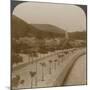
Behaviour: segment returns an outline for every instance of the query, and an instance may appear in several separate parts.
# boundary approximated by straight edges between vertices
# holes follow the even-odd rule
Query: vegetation
[[[18,55],[21,53],[26,54],[30,57],[32,57],[32,64],[33,62],[33,57],[37,57],[38,56],[37,53],[46,54],[44,53],[53,52],[56,50],[59,50],[71,48],[76,47],[85,47],[86,45],[85,38],[86,40],[86,32],[82,31],[84,32],[70,32],[69,35],[70,39],[67,40],[65,37],[65,30],[62,29],[52,25],[46,24],[29,24],[17,17],[13,15],[12,16],[12,43],[11,41],[12,49],[12,62],[13,64],[23,62],[20,56]],[[81,41],[76,41],[78,40],[83,40]],[[30,62],[30,58],[28,61]],[[13,55],[14,54],[16,55]]]
[[[75,40],[75,39],[78,40],[86,40],[86,31],[79,31],[77,32],[70,32],[69,35],[70,39]]]
[[[22,57],[17,54],[12,54],[12,64],[17,64],[23,62]]]
[[[54,68],[56,71],[57,61],[59,60],[55,59],[54,62]]]
[[[29,24],[17,17],[13,15],[12,18],[12,40],[11,44],[12,48],[12,53],[11,57],[12,61],[12,65],[16,64],[17,66],[19,63],[23,63],[23,58],[19,55],[22,54],[28,55],[28,62],[33,64],[34,66],[33,61],[34,57],[38,57],[38,55],[45,54],[59,50],[67,49],[75,47],[85,47],[86,45],[86,33],[85,31],[79,32],[68,32],[69,36],[69,38],[68,40],[65,36],[65,30],[62,29],[52,25],[46,24]],[[54,68],[56,71],[57,67],[57,63],[59,66],[61,61],[62,63],[64,60],[64,55],[68,54],[68,51],[62,51],[63,55],[57,53],[57,55],[58,59],[50,60],[48,62],[49,65],[48,70],[49,75],[53,74],[52,73],[52,64],[54,64]],[[35,71],[31,71],[29,72],[31,79],[31,87],[32,89],[33,85],[34,82],[37,87],[38,78],[37,80],[37,64],[38,64],[36,61],[35,66]],[[25,82],[25,80],[21,80],[19,75],[16,75],[12,80],[12,86],[17,87],[18,87],[19,84],[23,85]],[[46,64],[45,62],[40,62],[42,63],[39,63],[41,67],[41,80],[44,81],[45,79],[45,73],[46,75],[44,68],[45,70]],[[56,56],[56,51],[55,54]],[[72,50],[71,52],[73,52]],[[35,79],[35,83],[34,81]]]

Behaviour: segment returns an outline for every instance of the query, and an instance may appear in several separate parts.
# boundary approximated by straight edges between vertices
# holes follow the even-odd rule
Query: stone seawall
[[[62,70],[62,71],[59,76],[58,76],[53,84],[53,86],[62,86],[65,80],[66,79],[69,72],[73,65],[77,60],[79,57],[85,54],[86,54],[85,50],[82,51],[77,53],[78,54],[74,56],[68,63]]]

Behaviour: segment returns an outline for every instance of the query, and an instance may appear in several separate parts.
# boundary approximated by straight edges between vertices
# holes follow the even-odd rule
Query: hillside
[[[21,36],[25,36],[26,34],[29,30],[27,27],[28,27],[27,23],[17,17],[13,15],[12,18],[12,29],[11,33],[12,31],[12,36],[16,38],[17,38]]]
[[[38,25],[40,24],[36,24],[39,26],[37,28],[36,25],[32,24],[29,24],[24,21],[21,19],[13,15],[12,18],[12,36],[15,38],[24,37],[25,36],[30,37],[35,36],[33,37],[44,38],[49,38],[60,37],[64,37],[64,30],[62,30],[55,26],[46,24],[42,25],[43,24]]]
[[[35,36],[35,32],[36,33],[39,31],[31,25],[27,24],[26,22],[19,18],[13,15],[12,18],[12,32],[11,30],[12,34],[12,37],[17,38],[21,37],[25,37],[28,36],[26,37],[31,36]]]
[[[75,32],[69,32],[69,38],[73,40],[86,40],[86,32],[84,31],[77,31]]]
[[[56,33],[62,33],[62,34],[66,32],[62,29],[56,26],[48,24],[33,24],[31,25],[38,29],[42,31],[46,31]]]
[[[55,46],[60,47],[60,48],[64,47],[62,48],[68,48],[66,47],[71,48],[72,46],[72,44],[70,44],[71,40],[74,44],[75,42],[75,40],[85,40],[86,38],[86,32],[69,32],[68,35],[69,33],[69,38],[71,38],[67,41],[65,38],[65,31],[62,29],[52,25],[46,24],[29,24],[24,21],[21,19],[13,15],[12,18],[12,31],[11,29],[12,37],[12,47],[14,50],[12,51],[18,51],[22,46],[22,50],[24,48],[26,48],[26,44],[28,48],[29,47],[33,47],[36,48],[34,47],[41,49],[41,46],[43,50],[45,48],[46,50],[45,45],[48,44],[50,49],[51,48],[52,48],[53,44],[54,46],[53,48],[55,48]],[[32,38],[35,38],[33,41]],[[34,42],[29,41],[31,40]],[[55,41],[56,38],[56,43]],[[26,43],[30,43],[28,44]],[[21,42],[23,43],[20,43]]]

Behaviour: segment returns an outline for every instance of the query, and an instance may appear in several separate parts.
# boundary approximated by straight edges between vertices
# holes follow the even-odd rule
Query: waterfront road
[[[80,56],[73,65],[72,68],[68,74],[66,80],[64,81],[64,85],[82,85],[86,84],[86,55],[82,55],[84,56]]]

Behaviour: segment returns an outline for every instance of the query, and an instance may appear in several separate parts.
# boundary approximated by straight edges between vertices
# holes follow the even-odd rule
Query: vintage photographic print
[[[11,86],[13,90],[16,89],[24,89],[39,88],[52,87],[67,86],[82,85],[86,85],[87,83],[87,63],[86,59],[87,55],[86,49],[87,49],[87,21],[87,7],[86,5],[82,5],[62,4],[58,3],[58,4],[54,3],[34,2],[29,2],[31,1],[26,2],[18,1],[12,1],[11,4]]]

